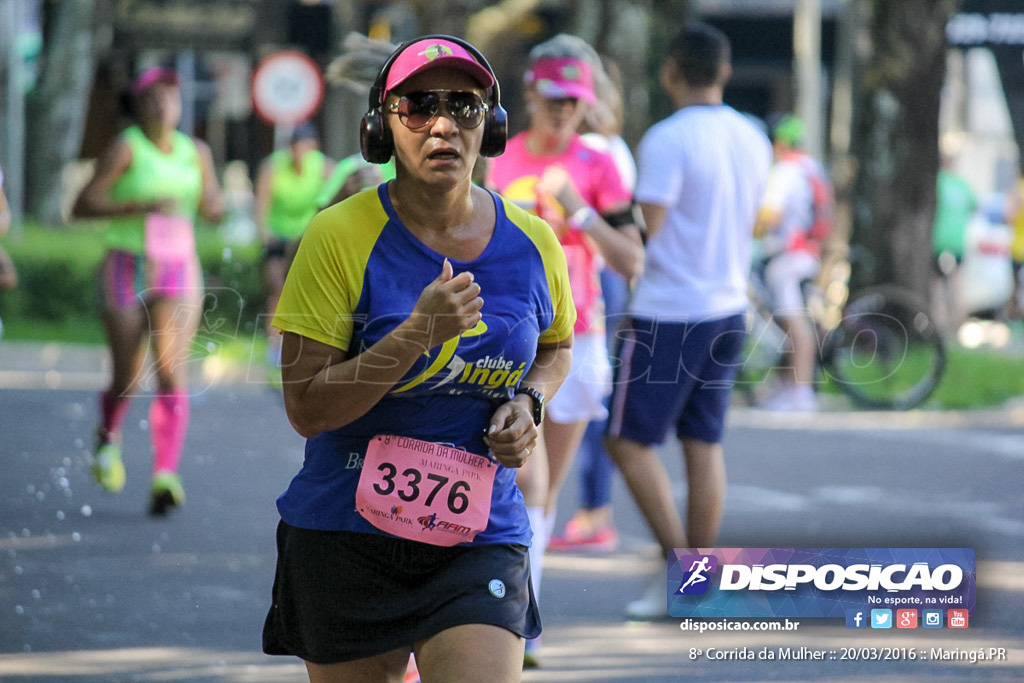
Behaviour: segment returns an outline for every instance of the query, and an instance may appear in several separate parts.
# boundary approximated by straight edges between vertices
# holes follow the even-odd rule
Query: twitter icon
[[[892,628],[892,611],[889,609],[871,609],[871,627],[878,629],[888,629]]]

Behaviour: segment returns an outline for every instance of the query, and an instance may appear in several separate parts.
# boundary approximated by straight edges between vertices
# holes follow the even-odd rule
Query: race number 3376
[[[438,444],[402,436],[378,435],[369,441],[356,493],[356,507],[361,516],[376,528],[399,537],[440,546],[451,546],[472,540],[488,523],[493,484],[497,466],[486,457]]]

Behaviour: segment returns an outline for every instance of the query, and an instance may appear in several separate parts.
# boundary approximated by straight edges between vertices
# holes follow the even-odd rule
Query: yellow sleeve
[[[360,298],[363,280],[370,254],[387,218],[374,190],[364,192],[320,212],[314,216],[302,238],[284,286],[272,323],[278,329],[304,336],[345,351],[349,349],[354,327],[354,313]]]
[[[576,320],[576,309],[573,301],[565,255],[553,229],[542,219],[525,211],[502,197],[506,214],[512,222],[520,226],[537,247],[542,259],[552,303],[554,314],[553,322],[547,330],[541,330],[539,343],[555,343],[564,341],[572,335]]]

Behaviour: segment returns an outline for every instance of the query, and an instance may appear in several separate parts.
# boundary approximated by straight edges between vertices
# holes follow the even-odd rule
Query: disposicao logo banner
[[[913,608],[964,609],[973,614],[975,605],[976,561],[974,550],[962,548],[719,548],[705,549],[684,548],[671,551],[667,559],[667,588],[668,612],[673,617],[845,617],[849,609]]]

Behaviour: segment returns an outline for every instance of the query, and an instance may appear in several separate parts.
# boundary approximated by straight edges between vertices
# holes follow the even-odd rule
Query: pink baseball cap
[[[591,66],[586,62],[572,57],[562,57],[558,58],[542,58],[533,63],[526,73],[524,78],[527,85],[532,85],[542,97],[554,99],[565,98],[578,98],[592,104],[596,102]]]
[[[173,68],[161,66],[155,66],[146,69],[139,74],[133,86],[132,91],[136,97],[140,95],[157,82],[176,86],[180,86],[180,78],[177,72]]]
[[[392,64],[388,73],[383,96],[414,75],[437,67],[448,67],[460,70],[471,76],[484,88],[489,88],[494,85],[494,78],[488,69],[482,65],[463,47],[455,42],[438,38],[426,38],[415,42],[403,50]]]

